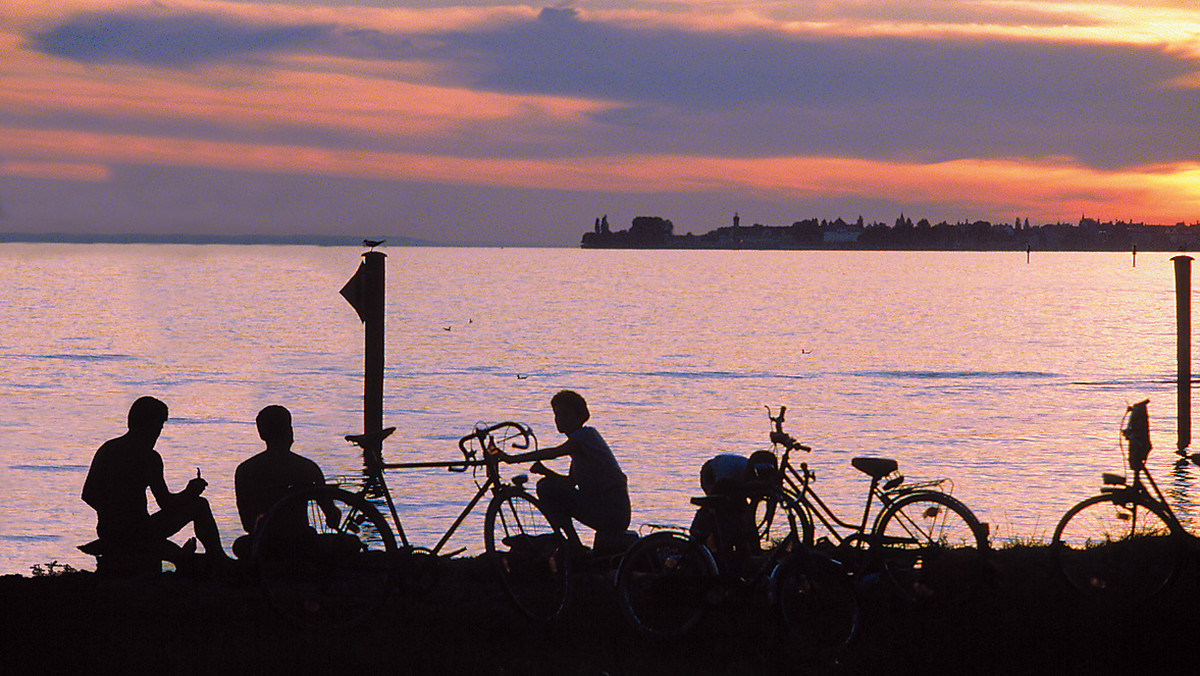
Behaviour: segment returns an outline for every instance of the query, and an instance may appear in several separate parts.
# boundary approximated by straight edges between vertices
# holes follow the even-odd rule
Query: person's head
[[[591,416],[585,399],[577,393],[571,390],[561,390],[551,398],[551,406],[555,416],[556,425],[559,431],[565,434],[580,428]]]
[[[168,408],[165,403],[153,397],[144,396],[137,399],[132,405],[128,414],[128,428],[133,431],[160,431],[163,425],[168,418]]]
[[[292,419],[290,412],[285,407],[277,405],[271,405],[262,409],[257,415],[256,424],[261,439],[266,442],[269,447],[273,446],[282,445],[289,447],[293,441]]]

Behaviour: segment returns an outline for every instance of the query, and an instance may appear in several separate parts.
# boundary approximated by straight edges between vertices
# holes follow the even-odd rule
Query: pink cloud
[[[102,182],[108,180],[111,172],[106,165],[94,163],[64,162],[19,159],[17,160],[0,160],[0,175],[14,177],[31,177],[58,180],[93,182]]]

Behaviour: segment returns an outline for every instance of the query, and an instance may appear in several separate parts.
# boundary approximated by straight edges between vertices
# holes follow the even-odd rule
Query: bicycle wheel
[[[521,490],[511,490],[495,496],[488,506],[485,518],[485,546],[487,554],[499,576],[504,591],[521,613],[536,621],[551,621],[559,618],[567,608],[571,585],[571,560],[566,539],[561,530],[552,525],[533,496]]]
[[[761,551],[771,551],[790,537],[806,546],[812,546],[814,537],[814,527],[807,511],[798,503],[791,503],[792,508],[788,509],[788,502],[773,496],[768,496],[756,501],[755,508],[755,521],[759,536]]]
[[[1166,588],[1176,575],[1182,560],[1184,543],[1182,534],[1171,527],[1167,515],[1159,505],[1144,496],[1114,493],[1093,496],[1072,507],[1057,524],[1051,544],[1054,561],[1063,578],[1074,588],[1097,598],[1147,598]]]
[[[988,551],[987,530],[966,506],[947,494],[934,491],[922,491],[900,496],[881,513],[872,532],[869,550],[870,559],[880,566],[885,576],[901,596],[913,601],[954,601],[963,599],[976,590],[983,579]]]
[[[268,512],[256,531],[253,553],[261,590],[271,607],[284,618],[301,626],[319,628],[351,626],[365,621],[385,603],[395,584],[396,545],[390,528],[378,510],[358,495],[333,487],[315,486],[297,490],[286,496]]]
[[[780,612],[791,643],[799,654],[815,657],[823,657],[845,648],[857,633],[860,620],[860,608],[855,587],[848,574],[839,563],[820,553],[807,549],[800,549],[782,560],[771,574],[772,598]]]
[[[671,637],[684,634],[699,622],[709,602],[707,593],[717,577],[717,565],[708,550],[684,534],[671,531],[663,531],[648,535],[633,545],[624,556],[619,566],[616,579],[618,601],[624,616],[637,631],[650,636]]]

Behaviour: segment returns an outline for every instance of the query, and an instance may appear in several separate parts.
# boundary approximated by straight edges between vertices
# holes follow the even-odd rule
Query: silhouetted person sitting
[[[536,492],[544,510],[555,525],[559,526],[576,545],[579,539],[571,519],[595,529],[597,539],[622,536],[628,528],[632,516],[626,477],[611,450],[597,430],[584,424],[591,417],[585,398],[572,390],[561,390],[551,400],[557,429],[568,437],[561,445],[515,455],[502,454],[504,462],[537,461],[530,468],[531,472],[544,475],[537,483]],[[541,461],[569,455],[571,463],[566,476],[544,466]]]
[[[291,414],[284,406],[272,405],[262,409],[257,416],[256,423],[260,438],[266,443],[266,449],[241,463],[235,473],[235,493],[240,520],[247,534],[238,538],[234,545],[234,552],[241,560],[249,557],[253,546],[252,537],[258,525],[275,504],[293,488],[309,485],[320,485],[325,483],[323,472],[316,463],[291,451],[294,440]],[[315,532],[309,524],[305,504],[297,503],[294,513],[276,515],[272,532],[294,545],[313,538]],[[341,513],[334,504],[322,505],[328,525],[336,529]]]
[[[201,495],[208,483],[198,476],[190,480],[185,489],[172,494],[165,484],[163,459],[154,447],[168,418],[168,408],[163,402],[152,397],[141,397],[134,402],[128,413],[128,433],[102,444],[93,458],[82,492],[82,499],[97,511],[97,533],[105,549],[111,552],[141,551],[153,556],[157,565],[163,560],[171,561],[178,567],[188,565],[194,541],[190,541],[187,550],[176,545],[167,539],[191,523],[209,558],[228,559],[221,545],[219,532],[208,502]],[[159,509],[154,515],[148,512],[147,488],[152,492]]]

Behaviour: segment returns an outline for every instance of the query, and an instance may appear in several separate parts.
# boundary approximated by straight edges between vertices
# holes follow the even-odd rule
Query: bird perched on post
[[[376,247],[384,243],[386,239],[373,240],[371,239],[363,239],[363,245],[373,250]]]

